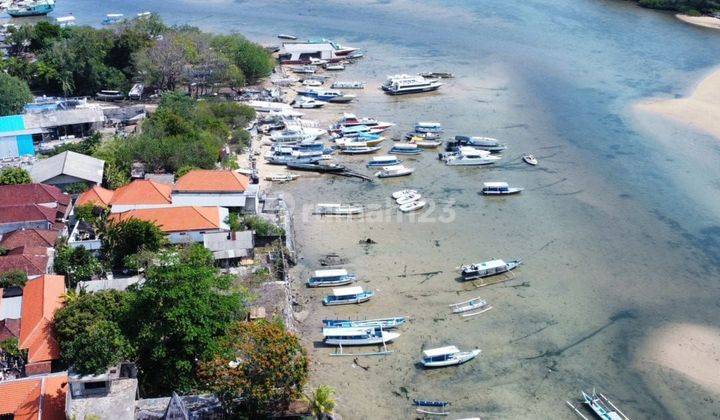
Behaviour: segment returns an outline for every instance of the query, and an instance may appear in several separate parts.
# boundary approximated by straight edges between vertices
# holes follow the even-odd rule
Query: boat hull
[[[342,299],[342,300],[323,298],[323,305],[328,306],[334,306],[352,304],[358,304],[363,303],[368,301],[372,298],[373,294],[363,294],[363,295],[355,297],[351,299]]]
[[[439,89],[440,85],[435,86],[430,86],[421,88],[413,89],[399,90],[395,90],[386,88],[382,88],[386,94],[396,96],[401,95],[414,94],[425,93],[435,91]]]
[[[48,4],[44,4],[22,9],[18,8],[10,8],[6,11],[10,16],[15,17],[24,17],[39,16],[43,16],[48,14],[54,10],[54,5]]]
[[[451,358],[446,360],[440,361],[431,361],[421,360],[421,364],[426,368],[437,368],[453,366],[462,364],[467,362],[475,358],[479,353],[480,355],[480,350],[477,349],[469,352],[461,352],[455,355]]]
[[[492,271],[482,270],[471,270],[463,269],[461,273],[463,280],[472,280],[480,278],[484,278],[506,273],[513,270],[521,265],[521,261],[519,260],[507,262],[504,269],[499,268]]]

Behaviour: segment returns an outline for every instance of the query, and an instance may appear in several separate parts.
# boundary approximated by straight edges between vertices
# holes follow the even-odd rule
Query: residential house
[[[69,247],[75,248],[82,247],[96,255],[99,255],[102,248],[102,240],[92,225],[83,220],[78,220],[69,234],[67,243]]]
[[[222,419],[226,417],[221,403],[217,397],[213,395],[191,395],[179,396],[177,393],[173,392],[171,397],[167,397],[138,400],[136,404],[136,413],[135,418],[138,420],[205,420]]]
[[[93,415],[100,420],[134,420],[135,402],[138,392],[138,386],[136,376],[136,370],[133,365],[125,364],[112,367],[105,373],[96,375],[80,375],[71,371],[68,375],[69,389],[67,393],[65,404],[65,414],[68,419],[86,419]]]
[[[69,185],[80,183],[88,185],[97,185],[101,183],[103,178],[104,165],[105,161],[93,157],[70,151],[66,151],[49,158],[36,161],[29,170],[33,182],[55,185],[61,189]]]
[[[65,404],[68,385],[68,379],[66,371],[39,377],[17,379],[0,382],[0,418],[4,419],[27,420],[65,420]]]
[[[20,229],[5,234],[0,237],[0,247],[8,250],[23,246],[34,246],[51,248],[55,246],[59,236],[59,232],[55,230],[43,229]]]
[[[253,231],[243,231],[239,232],[226,232],[206,233],[203,238],[203,243],[205,248],[211,251],[216,262],[225,267],[232,266],[236,266],[241,259],[252,258],[254,247],[254,235]]]
[[[44,275],[37,278],[29,280],[23,288],[22,303],[18,347],[23,350],[27,350],[27,362],[25,366],[25,372],[27,376],[50,373],[53,369],[53,362],[60,359],[59,345],[55,338],[52,326],[52,321],[56,310],[62,307],[65,290],[65,281],[63,276],[53,275]]]
[[[37,184],[7,185],[0,186],[0,234],[19,229],[28,228],[49,229],[58,230],[64,233],[65,229],[64,222],[67,218],[71,208],[70,196],[63,193],[59,188],[49,185]]]
[[[52,262],[53,248],[26,246],[20,246],[10,250],[4,255],[0,256],[0,274],[12,271],[24,271],[30,279],[50,272],[52,267]]]
[[[138,179],[130,183],[115,190],[110,201],[111,209],[111,213],[116,213],[125,212],[129,210],[148,209],[170,207],[173,205],[171,196],[172,190],[172,186],[165,184],[161,184],[151,180]]]
[[[188,206],[186,207],[168,207],[131,210],[110,214],[110,220],[123,221],[133,218],[153,222],[167,235],[170,242],[174,244],[191,243],[202,243],[204,234],[228,231],[229,227],[226,221],[229,213],[227,208],[219,207],[206,207]]]
[[[237,211],[255,212],[258,207],[257,189],[255,185],[251,185],[248,177],[231,170],[193,170],[178,179],[172,191],[172,203],[176,206],[216,206],[225,207]]]
[[[0,206],[0,234],[2,234],[20,229],[37,229],[46,230],[51,229],[64,231],[65,227],[63,223],[57,221],[57,213],[54,209],[35,204],[27,205],[5,206]]]
[[[105,209],[110,208],[110,203],[114,194],[113,190],[106,189],[98,185],[96,185],[79,195],[75,203],[76,208],[78,206],[90,204]]]

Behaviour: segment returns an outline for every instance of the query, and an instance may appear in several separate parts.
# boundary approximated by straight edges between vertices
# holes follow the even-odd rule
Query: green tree
[[[22,112],[23,108],[27,103],[31,102],[33,97],[28,86],[27,82],[18,78],[0,71],[0,116],[18,114]]]
[[[7,167],[0,170],[0,185],[7,185],[28,184],[33,182],[28,171],[22,168],[16,167]]]
[[[323,419],[332,414],[335,404],[333,397],[334,393],[334,389],[325,385],[321,385],[315,390],[313,394],[307,397],[307,398],[310,403],[311,411],[319,420]]]
[[[90,280],[93,276],[102,273],[102,267],[99,261],[92,253],[81,246],[75,248],[65,245],[61,245],[56,248],[56,255],[54,261],[54,271],[58,274],[65,275],[66,287],[73,290],[79,282]]]
[[[285,234],[283,229],[268,221],[258,216],[251,215],[243,217],[243,220],[245,224],[247,229],[255,231],[256,235],[263,236],[281,236]]]
[[[232,35],[223,35],[214,37],[211,44],[214,48],[220,51],[228,57],[243,73],[248,81],[253,82],[270,74],[275,66],[275,61],[265,49],[259,45],[251,42],[236,33]]]
[[[117,323],[106,320],[97,320],[87,326],[85,330],[64,345],[64,357],[68,360],[72,360],[72,366],[74,370],[83,374],[97,374],[104,373],[110,367],[126,359],[132,355],[132,348]]]
[[[147,221],[131,218],[127,220],[118,222],[112,221],[108,222],[102,234],[103,249],[106,254],[106,258],[111,264],[113,268],[122,268],[126,257],[133,255],[142,250],[157,251],[161,246],[165,244],[165,237],[163,233],[156,224]]]
[[[233,410],[232,402],[239,397],[252,417],[285,409],[290,402],[300,397],[308,374],[308,361],[306,352],[297,337],[287,332],[281,323],[262,320],[258,322],[239,322],[235,324],[224,339],[222,352],[212,360],[201,363],[198,375],[204,388],[218,396],[225,405],[228,410]]]
[[[0,274],[0,288],[15,286],[24,287],[28,279],[25,271],[15,269],[17,270],[11,270],[1,273]]]

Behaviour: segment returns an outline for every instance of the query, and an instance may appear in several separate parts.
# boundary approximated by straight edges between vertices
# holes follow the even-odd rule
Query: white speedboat
[[[414,75],[401,74],[399,75],[389,76],[381,87],[388,94],[395,95],[429,92],[439,89],[443,84],[433,79],[427,79],[418,75]]]
[[[345,269],[330,269],[328,270],[317,270],[314,274],[305,284],[309,287],[319,287],[340,286],[349,284],[354,282],[357,280],[357,276],[353,274],[349,274]]]
[[[327,203],[323,204],[317,204],[316,208],[314,213],[321,215],[353,215],[360,214],[364,212],[363,206],[349,205],[338,204],[332,203]]]
[[[321,80],[313,79],[304,79],[302,83],[305,86],[314,87],[318,87],[323,85],[323,83]]]
[[[329,345],[338,346],[350,346],[373,345],[388,343],[399,337],[400,333],[387,331],[373,327],[345,328],[339,328],[329,327],[323,329],[324,343]]]
[[[398,198],[406,196],[406,195],[415,194],[417,193],[417,190],[405,189],[406,190],[402,190],[396,191],[389,195],[394,199],[392,200],[397,200]]]
[[[319,108],[327,104],[325,102],[321,101],[311,98],[299,96],[292,104],[292,108],[309,109],[314,109]]]
[[[487,195],[510,195],[519,193],[523,191],[523,188],[513,187],[509,187],[508,183],[504,182],[483,182],[482,194]]]
[[[496,153],[502,152],[502,151],[507,149],[507,145],[501,143],[495,138],[479,136],[465,136],[459,135],[455,137],[455,142],[459,146],[465,146]]]
[[[403,205],[409,203],[419,200],[423,197],[422,196],[421,194],[415,191],[409,193],[405,195],[403,195],[396,199],[396,203],[399,205]]]
[[[533,156],[535,155],[529,154],[525,155],[523,155],[522,158],[524,162],[530,165],[535,166],[538,164],[538,161],[536,157]]]
[[[506,262],[501,259],[497,259],[489,261],[461,266],[460,270],[463,280],[470,280],[492,276],[505,273],[515,269],[522,264],[522,260],[514,260]]]
[[[373,157],[367,165],[369,167],[382,167],[398,165],[403,162],[396,157],[397,156],[391,155],[384,155],[382,156]]]
[[[455,346],[448,346],[438,348],[430,349],[423,351],[423,356],[420,362],[423,366],[429,368],[444,367],[462,364],[476,357],[481,351],[480,349],[476,349],[469,351],[461,351]]]
[[[425,200],[419,200],[403,204],[399,206],[399,210],[406,213],[421,209],[427,204]]]
[[[324,65],[325,70],[332,71],[337,71],[344,70],[345,68],[345,66],[341,63],[329,63]]]
[[[445,164],[449,166],[473,166],[486,165],[495,163],[501,159],[501,157],[491,155],[490,152],[469,147],[460,147],[457,152],[444,157]]]
[[[313,142],[326,131],[320,129],[304,128],[288,128],[280,131],[275,131],[271,133],[270,137],[273,143],[290,143]]]
[[[380,171],[376,172],[375,176],[382,178],[386,178],[408,176],[414,172],[414,168],[408,168],[401,164],[397,165],[383,167]]]

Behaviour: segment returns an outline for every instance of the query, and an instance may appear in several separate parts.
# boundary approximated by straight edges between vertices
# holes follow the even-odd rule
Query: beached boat
[[[271,141],[274,143],[289,143],[312,142],[316,140],[320,136],[326,133],[326,131],[321,129],[290,127],[283,130],[275,131],[270,134]]]
[[[340,150],[340,153],[357,155],[358,154],[369,154],[374,153],[380,150],[383,146],[354,146],[350,147],[346,147]]]
[[[408,191],[406,194],[401,195],[397,198],[395,200],[398,205],[402,205],[416,201],[420,200],[423,196],[421,194],[414,190],[405,190]]]
[[[417,144],[411,143],[397,143],[390,149],[390,153],[410,155],[414,155],[422,153],[422,149],[419,148]]]
[[[126,97],[122,92],[115,90],[102,90],[96,94],[96,99],[103,101],[111,101],[122,100]]]
[[[510,195],[519,193],[523,191],[523,188],[513,187],[509,187],[508,183],[504,182],[484,182],[483,187],[481,191],[483,195]]]
[[[443,84],[433,79],[425,79],[424,77],[417,75],[413,76],[413,75],[400,74],[400,75],[389,76],[381,87],[385,93],[392,95],[397,95],[419,93],[434,91],[440,88]]]
[[[297,40],[298,38],[296,36],[287,34],[282,34],[282,33],[277,35],[277,38],[281,39],[290,40]]]
[[[446,401],[426,400],[421,400],[413,399],[413,404],[416,408],[416,412],[419,414],[425,414],[433,416],[446,416],[450,413],[447,412],[447,407],[450,403]]]
[[[304,86],[315,87],[319,87],[323,85],[323,81],[316,79],[305,79],[301,82]]]
[[[350,59],[358,59],[364,57],[364,52],[359,50],[356,50],[346,55],[347,58]]]
[[[428,148],[426,149],[436,148],[443,144],[441,140],[432,140],[428,139],[424,136],[412,136],[409,141],[421,148]]]
[[[292,110],[292,107],[288,104],[278,102],[262,101],[253,100],[249,101],[244,101],[243,103],[258,112],[263,112],[274,113],[272,112],[282,113],[297,112]]]
[[[471,280],[505,273],[515,269],[522,264],[522,260],[514,260],[506,262],[501,259],[497,259],[484,262],[460,266],[460,270],[463,280]]]
[[[316,208],[314,213],[321,215],[353,215],[360,214],[364,212],[364,207],[356,205],[347,205],[331,203],[325,203],[321,204],[317,204]]]
[[[396,157],[397,156],[391,155],[384,155],[382,156],[373,157],[367,164],[368,167],[382,167],[398,165],[403,162]]]
[[[445,72],[422,72],[418,74],[423,77],[430,78],[452,78],[454,77],[453,73]]]
[[[473,166],[486,165],[495,163],[501,159],[499,156],[491,156],[489,151],[480,150],[469,147],[460,147],[457,152],[446,155],[443,160],[447,166]]]
[[[119,13],[110,13],[105,15],[105,16],[101,22],[102,25],[111,25],[116,24],[120,22],[124,19],[124,15]]]
[[[286,165],[288,169],[317,172],[322,173],[333,173],[342,172],[346,170],[345,166],[337,164],[328,164],[308,163],[293,161],[288,161]]]
[[[407,203],[406,203],[399,206],[399,210],[406,213],[418,210],[424,208],[426,204],[427,204],[425,200],[419,200]]]
[[[382,143],[385,139],[384,137],[377,135],[363,135],[361,136],[335,139],[335,144],[338,148],[342,148],[362,146],[374,147]]]
[[[423,356],[420,362],[424,367],[429,368],[444,367],[462,364],[475,358],[481,351],[480,349],[476,349],[469,351],[461,351],[455,346],[447,346],[443,347],[431,349],[423,351]]]
[[[339,127],[364,126],[371,128],[389,128],[395,125],[392,123],[378,121],[377,119],[369,117],[365,117],[359,118],[354,114],[350,113],[344,113],[342,118],[337,122],[336,126]]]
[[[142,83],[135,83],[131,88],[128,94],[128,98],[134,100],[141,100],[145,89],[145,85]]]
[[[392,197],[394,201],[401,197],[405,197],[407,195],[413,194],[417,194],[417,190],[405,189],[403,190],[395,191],[394,193],[390,194],[390,197]]]
[[[314,109],[319,108],[327,104],[326,102],[320,101],[312,98],[308,98],[300,96],[291,104],[293,108],[308,109]]]
[[[324,65],[325,70],[332,71],[337,71],[344,70],[345,68],[345,66],[341,63],[329,63]]]
[[[453,314],[460,314],[464,317],[474,316],[488,311],[493,308],[484,300],[478,297],[461,302],[448,305],[451,309]]]
[[[629,420],[629,417],[626,415],[618,408],[605,396],[593,390],[591,395],[581,390],[582,397],[579,403],[587,405],[598,418],[605,420]],[[566,401],[566,402],[574,411],[578,415],[585,420],[589,419],[581,412],[576,404]]]
[[[336,89],[363,89],[367,86],[365,82],[355,81],[335,81],[331,86],[331,88]]]
[[[363,328],[372,327],[386,329],[394,329],[405,323],[408,318],[401,316],[399,317],[395,317],[374,319],[358,320],[336,319],[325,319],[322,321],[324,327],[340,328]]]
[[[453,148],[453,143],[455,144],[455,147],[463,146],[472,147],[477,149],[489,151],[495,153],[497,153],[507,149],[507,145],[500,143],[497,139],[489,137],[473,136],[464,136],[460,135],[455,137],[455,142],[449,144],[450,148]]]
[[[13,3],[6,9],[6,13],[13,17],[19,17],[42,16],[46,15],[54,10],[55,6],[55,0],[25,0]]]
[[[538,161],[536,157],[533,156],[535,155],[529,154],[525,155],[523,155],[522,158],[524,162],[530,165],[535,166],[538,164]]]
[[[351,94],[347,94],[340,91],[327,90],[325,91],[318,91],[315,97],[319,100],[334,103],[349,103],[357,97]]]
[[[370,291],[365,291],[359,286],[350,286],[352,287],[334,288],[332,294],[323,298],[323,305],[329,306],[351,304],[359,304],[367,301],[374,296],[374,292]]]
[[[441,123],[437,122],[417,122],[414,128],[416,133],[439,133],[443,131],[443,127]]]
[[[305,284],[309,287],[319,287],[340,286],[349,284],[354,282],[357,280],[357,276],[353,274],[349,274],[345,269],[332,269],[330,270],[317,270],[314,274]]]
[[[314,65],[301,65],[303,66],[299,66],[291,67],[290,70],[295,73],[300,74],[313,74],[317,71],[317,67]]]
[[[387,166],[383,167],[380,171],[376,172],[375,175],[380,178],[387,178],[407,176],[411,175],[415,170],[412,168],[408,168],[401,164],[397,164],[399,165]]]
[[[373,345],[389,343],[398,338],[400,334],[396,332],[389,332],[384,330],[371,327],[359,328],[339,328],[329,327],[323,329],[324,344],[338,346],[356,346]]]
[[[279,174],[267,176],[265,178],[266,180],[276,182],[281,182],[279,183],[293,181],[299,177],[299,175],[287,173],[288,174]]]

